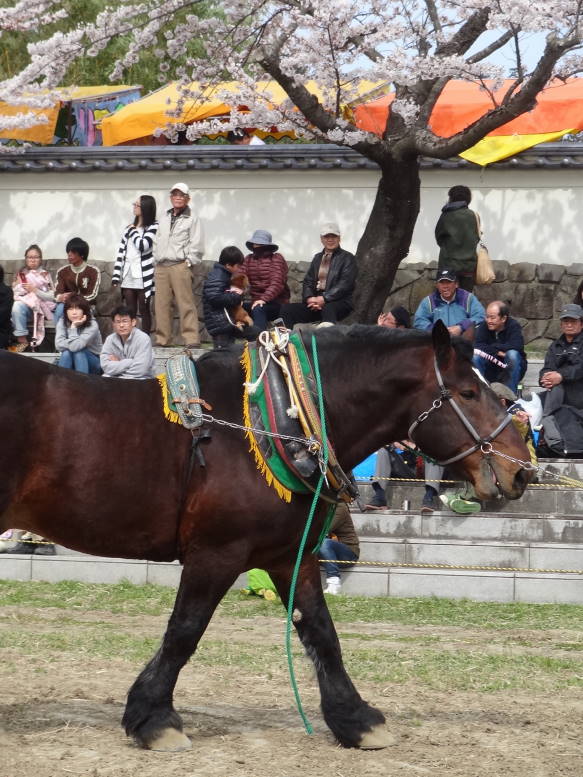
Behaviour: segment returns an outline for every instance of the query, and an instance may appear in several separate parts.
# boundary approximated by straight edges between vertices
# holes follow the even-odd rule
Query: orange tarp
[[[569,127],[575,128],[583,125],[583,79],[572,78],[565,83],[556,80],[538,96],[536,107],[531,111],[522,115],[493,131],[488,135],[526,134],[552,132]],[[429,126],[435,134],[444,137],[449,137],[464,129],[494,107],[489,94],[475,84],[462,81],[450,81],[444,89],[430,117]],[[389,106],[394,98],[394,94],[389,94],[369,103],[359,105],[355,109],[356,124],[361,128],[382,135],[388,116]],[[504,82],[504,87],[494,93],[496,98],[500,100],[513,81],[509,80]]]
[[[461,155],[482,165],[492,162],[541,142],[556,139],[567,133],[583,129],[583,79],[573,78],[566,82],[554,81],[538,95],[535,108],[494,130],[475,146]],[[476,84],[455,80],[448,83],[439,98],[430,118],[429,127],[439,137],[450,137],[464,129],[490,110],[495,107],[489,94]],[[356,124],[361,128],[379,135],[384,131],[390,107],[395,94],[389,94],[371,102],[357,106],[354,110]],[[505,92],[513,82],[508,79],[501,88],[493,93],[499,102]],[[498,137],[496,143],[488,139]],[[503,141],[503,137],[508,139],[507,143]]]

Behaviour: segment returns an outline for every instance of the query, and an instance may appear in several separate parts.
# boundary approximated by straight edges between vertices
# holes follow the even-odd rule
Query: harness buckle
[[[491,442],[487,441],[481,442],[480,449],[480,450],[483,455],[487,456],[491,455],[494,451],[493,447]]]

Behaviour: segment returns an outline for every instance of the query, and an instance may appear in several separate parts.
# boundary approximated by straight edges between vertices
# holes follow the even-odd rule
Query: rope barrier
[[[336,564],[342,564],[356,566],[381,566],[387,568],[410,568],[433,569],[467,570],[480,571],[498,571],[557,574],[571,574],[582,576],[583,570],[567,569],[561,569],[506,567],[479,565],[444,564],[414,563],[382,561],[367,561],[363,560],[351,561],[343,561],[332,559],[324,559],[318,558],[320,563],[328,562]]]
[[[458,480],[419,478],[391,477],[382,477],[371,476],[367,477],[356,477],[357,484],[368,484],[374,482],[386,481],[403,482],[410,482],[419,484],[428,483],[439,483],[450,484],[463,483],[464,481]],[[583,482],[575,479],[569,478],[567,476],[557,475],[558,478],[563,478],[572,482],[543,484],[544,483],[531,483],[527,485],[526,490],[537,488],[548,488],[583,489]]]

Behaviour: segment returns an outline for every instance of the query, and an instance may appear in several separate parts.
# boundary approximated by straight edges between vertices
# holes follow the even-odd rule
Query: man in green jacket
[[[446,268],[454,270],[457,274],[459,287],[472,293],[474,287],[477,257],[476,250],[480,235],[477,214],[468,207],[471,200],[471,191],[467,186],[457,185],[448,190],[448,201],[443,208],[435,229],[435,237],[440,249],[438,263],[438,270]]]

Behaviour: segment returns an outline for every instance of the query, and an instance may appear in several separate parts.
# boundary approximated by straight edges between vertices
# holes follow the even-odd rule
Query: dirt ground
[[[56,650],[41,660],[23,656],[16,645],[0,650],[0,776],[5,777],[64,777],[68,775],[96,777],[231,777],[238,775],[246,777],[422,777],[581,777],[583,773],[583,747],[581,727],[583,706],[580,690],[570,689],[559,694],[508,692],[486,693],[432,691],[414,682],[400,686],[358,682],[362,696],[383,710],[396,743],[386,750],[365,752],[337,747],[319,715],[319,699],[311,672],[303,665],[297,671],[304,708],[314,727],[314,735],[307,735],[295,708],[286,668],[282,618],[231,619],[218,617],[207,632],[207,639],[244,642],[250,646],[282,644],[280,670],[261,673],[261,662],[247,670],[235,665],[206,666],[194,661],[182,671],[174,701],[194,746],[191,751],[170,755],[139,750],[125,736],[120,726],[126,692],[142,666],[121,656],[106,660]],[[15,620],[23,634],[54,630],[54,619],[63,615],[51,610],[13,607],[3,610],[3,624]],[[98,614],[117,627],[159,638],[164,628],[165,618]],[[342,623],[339,633],[363,634],[363,646],[374,645],[375,634],[386,639],[388,632],[419,634],[419,627]],[[455,642],[475,641],[477,632],[455,629]]]

